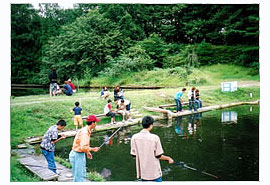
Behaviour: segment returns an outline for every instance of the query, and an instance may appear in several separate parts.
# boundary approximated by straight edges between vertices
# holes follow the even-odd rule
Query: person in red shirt
[[[114,124],[115,122],[115,111],[112,110],[111,102],[112,102],[109,98],[108,102],[104,108],[104,113],[106,116],[110,116],[111,118],[111,124]]]
[[[74,93],[75,91],[76,93],[76,88],[74,84],[71,82],[71,79],[68,79],[68,82],[71,87]]]

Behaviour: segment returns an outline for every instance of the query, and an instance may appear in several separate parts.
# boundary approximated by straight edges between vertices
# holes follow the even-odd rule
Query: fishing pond
[[[244,105],[231,108],[218,110],[195,114],[188,116],[178,117],[171,122],[165,121],[159,121],[154,123],[154,127],[151,132],[159,136],[164,150],[164,154],[170,156],[177,162],[182,162],[197,170],[191,170],[174,164],[170,164],[166,161],[161,161],[161,165],[163,176],[163,181],[259,181],[259,106],[249,106]],[[136,168],[135,161],[130,154],[130,140],[133,134],[137,133],[142,129],[140,125],[122,128],[108,143],[101,148],[99,152],[93,153],[93,160],[87,160],[87,171],[96,171],[106,178],[107,181],[136,181]],[[68,138],[59,142],[56,147],[56,155],[67,160],[70,151],[72,147],[73,138]],[[103,143],[105,138],[111,135],[114,131],[101,132],[93,133],[91,139],[91,147],[99,146]],[[220,177],[217,179],[202,173],[202,171]]]

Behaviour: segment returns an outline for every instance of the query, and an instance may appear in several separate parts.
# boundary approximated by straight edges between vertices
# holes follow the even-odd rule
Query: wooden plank
[[[45,166],[42,163],[42,161],[38,161],[34,159],[31,157],[25,157],[27,158],[23,158],[19,159],[19,162],[29,170],[33,173],[35,174],[42,179],[46,181],[57,179],[59,176],[50,170]]]
[[[160,105],[159,108],[165,108],[172,107],[176,107],[176,104],[167,104],[165,105]],[[187,105],[190,103],[188,102],[183,102],[182,105]]]
[[[158,108],[148,107],[144,107],[145,109],[150,111],[157,112],[169,115],[168,118],[182,116],[188,115],[196,113],[209,111],[212,110],[227,108],[235,106],[244,105],[255,105],[259,104],[259,100],[255,101],[249,102],[236,102],[227,104],[219,105],[215,105],[201,108],[196,111],[185,110],[185,111],[178,113],[173,113],[170,111],[164,109]]]

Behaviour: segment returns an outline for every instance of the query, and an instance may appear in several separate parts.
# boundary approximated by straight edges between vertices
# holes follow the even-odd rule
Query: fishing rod
[[[191,170],[201,172],[201,173],[212,177],[218,179],[216,178],[220,178],[218,176],[208,173],[204,171],[202,171],[199,169],[191,167],[187,165],[183,162],[174,162],[175,165],[184,167]]]
[[[113,134],[102,143],[99,147],[100,149],[104,144],[108,143],[106,142],[108,141],[120,130],[123,126],[123,125],[117,129]]]

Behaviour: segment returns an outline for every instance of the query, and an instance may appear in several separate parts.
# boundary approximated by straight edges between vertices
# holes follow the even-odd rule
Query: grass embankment
[[[132,107],[144,115],[154,115],[159,113],[148,112],[142,108],[146,106],[153,107],[159,106],[157,105],[174,103],[173,95],[183,87],[190,89],[191,86],[195,86],[200,89],[201,98],[204,106],[220,104],[241,101],[251,101],[260,99],[260,89],[258,86],[252,87],[239,87],[237,91],[230,93],[222,93],[220,89],[220,82],[235,80],[239,82],[244,81],[258,82],[259,76],[250,74],[250,70],[242,67],[227,65],[215,65],[194,70],[192,74],[184,79],[180,78],[178,73],[168,74],[166,69],[162,69],[148,72],[130,73],[132,74],[119,78],[112,79],[105,83],[107,78],[102,78],[94,79],[92,83],[100,83],[97,85],[116,85],[114,84],[127,85],[164,86],[175,86],[179,88],[167,88],[156,90],[137,90],[125,92],[125,97],[131,101]],[[74,107],[74,101],[80,101],[83,109],[83,115],[96,114],[101,114],[107,101],[99,98],[100,92],[89,92],[87,93],[77,93],[70,97],[60,96],[51,98],[47,95],[17,97],[11,100],[11,106],[10,110],[11,122],[10,132],[11,138],[11,147],[14,147],[23,141],[27,137],[43,135],[50,126],[54,124],[60,119],[65,119],[68,124],[65,130],[75,129],[72,121],[73,115],[69,110]],[[35,176],[31,175],[17,163],[13,156],[11,159],[11,181],[40,181]],[[187,96],[184,94],[184,101],[187,101]],[[104,124],[109,119],[106,119],[100,124]],[[252,92],[253,98],[249,97]],[[114,89],[110,89],[111,93]]]
[[[192,69],[192,73],[187,76],[185,68],[170,68],[166,69],[156,68],[152,71],[148,71],[134,72],[124,73],[117,77],[103,76],[96,77],[91,80],[91,85],[104,86],[120,85],[143,86],[156,86],[173,87],[184,86],[188,84],[201,85],[215,85],[219,84],[224,81],[231,80],[243,80],[247,81],[254,80],[259,81],[259,75],[254,75],[254,71],[252,68],[248,68],[241,66],[234,65],[228,64],[217,64],[209,66],[204,66],[197,68]],[[84,86],[87,80],[82,80],[78,83]]]
[[[89,93],[78,93],[71,97],[55,97],[51,98],[44,94],[44,99],[40,100],[41,103],[23,104],[29,102],[37,102],[36,97],[32,96],[20,98],[16,98],[11,101],[11,146],[14,147],[28,137],[43,135],[49,127],[57,122],[57,120],[62,119],[66,120],[68,125],[64,130],[69,130],[74,129],[73,120],[72,122],[73,115],[69,110],[74,107],[74,101],[80,101],[83,109],[83,115],[96,114],[102,114],[104,106],[106,105],[106,100],[99,98],[99,92],[93,92]],[[174,103],[173,95],[180,89],[178,88],[169,88],[171,89],[148,90],[126,91],[124,96],[132,102],[132,108],[135,109],[144,115],[149,114],[157,114],[146,111],[143,107],[147,106],[154,107],[159,106],[157,105]],[[219,87],[210,89],[202,86],[203,87],[199,87],[204,106],[229,103],[229,102],[246,101],[256,100],[259,99],[259,87],[249,88],[240,88],[236,91],[231,93],[221,93]],[[107,119],[99,124],[103,124],[110,119]],[[183,100],[187,101],[187,96],[185,95]],[[253,92],[253,97],[248,96]],[[113,109],[117,106],[113,105]]]

